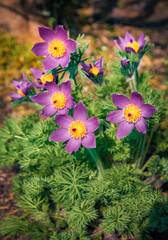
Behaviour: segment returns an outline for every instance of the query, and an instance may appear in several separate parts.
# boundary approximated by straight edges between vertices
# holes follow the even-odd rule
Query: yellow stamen
[[[46,84],[46,82],[52,82],[54,80],[54,76],[51,74],[47,74],[49,75],[42,75],[40,80],[42,80],[40,81],[44,84]]]
[[[64,43],[65,42],[63,42],[60,40],[54,40],[50,43],[49,44],[49,49],[48,49],[50,54],[54,57],[57,58],[62,57],[66,51],[66,47]]]
[[[125,46],[125,47],[129,47],[133,49],[135,52],[136,54],[138,52],[140,47],[138,42],[136,41],[132,41],[134,42],[128,42]]]
[[[99,69],[95,67],[91,67],[93,68],[90,68],[89,73],[91,73],[96,76],[98,75],[99,71]]]
[[[67,102],[67,98],[66,97],[63,93],[59,92],[55,93],[54,93],[51,98],[51,103],[55,108],[59,109],[63,109],[65,106]]]
[[[80,139],[85,136],[86,132],[86,127],[84,123],[78,120],[77,121],[73,121],[70,125],[69,127],[69,131],[72,137],[76,139]]]
[[[140,119],[141,115],[141,108],[140,110],[137,106],[130,104],[126,106],[123,110],[123,117],[124,117],[126,121],[134,123],[138,121]]]
[[[23,90],[18,90],[17,93],[23,96],[27,96],[21,91]]]

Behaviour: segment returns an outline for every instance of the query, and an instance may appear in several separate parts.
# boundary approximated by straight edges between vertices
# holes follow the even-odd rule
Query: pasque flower
[[[41,105],[46,105],[42,110],[42,112],[40,116],[51,116],[57,112],[57,115],[62,114],[67,114],[69,109],[73,108],[74,105],[73,98],[74,97],[70,96],[72,90],[71,89],[71,82],[69,81],[65,82],[64,81],[61,85],[61,88],[58,87],[56,83],[52,82],[48,82],[45,84],[45,88],[49,91],[47,92],[42,92],[38,94],[35,96],[30,97],[31,100]]]
[[[144,33],[141,33],[140,37],[139,38],[137,42],[134,37],[127,31],[125,35],[125,38],[123,38],[119,36],[119,38],[120,44],[119,42],[115,40],[115,42],[122,51],[124,50],[128,53],[129,53],[133,52],[137,54],[139,51],[143,49],[146,41],[144,38]]]
[[[87,120],[88,116],[87,112],[81,100],[75,107],[73,113],[73,119],[71,116],[67,115],[62,115],[56,116],[55,120],[56,124],[63,128],[61,128],[54,131],[50,137],[51,142],[52,141],[61,142],[68,141],[67,146],[66,144],[66,149],[70,154],[77,151],[81,145],[81,143],[84,147],[89,148],[95,148],[96,146],[95,135],[92,133],[99,128],[99,121],[96,117],[92,117],[88,119]]]
[[[125,58],[124,57],[121,61],[121,66],[126,69],[130,64],[130,63],[129,59]]]
[[[50,74],[46,74],[46,72],[39,69],[31,68],[30,69],[34,76],[37,80],[39,82],[32,82],[32,85],[38,88],[42,88],[41,89],[45,88],[45,84],[48,82],[56,82],[57,77],[56,73],[55,75],[51,73]]]
[[[122,109],[123,110],[116,110],[111,112],[106,119],[106,120],[111,122],[112,123],[120,123],[117,129],[117,139],[120,139],[125,136],[129,134],[132,130],[134,126],[135,126],[138,131],[138,132],[142,132],[144,134],[146,133],[147,127],[146,120],[143,118],[148,118],[152,116],[155,113],[156,109],[153,105],[147,104],[143,104],[143,99],[141,95],[137,92],[133,92],[131,95],[130,99],[123,95],[111,94],[112,99],[114,104],[118,107]]]
[[[101,59],[97,59],[93,65],[92,64],[88,65],[84,63],[81,63],[82,69],[83,70],[85,71],[88,77],[93,77],[97,76],[101,73],[103,73],[103,69],[102,69],[104,57],[99,58]]]
[[[27,80],[25,75],[23,73],[22,76],[22,80],[20,81],[14,80],[12,81],[14,86],[17,91],[17,93],[12,93],[7,95],[11,97],[15,100],[20,100],[24,98],[27,94],[28,93],[28,89],[30,89],[32,84]]]
[[[70,61],[70,53],[74,53],[78,44],[77,42],[71,39],[68,39],[68,36],[67,31],[64,30],[62,26],[57,26],[56,28],[56,32],[46,27],[39,27],[39,33],[41,37],[45,42],[36,43],[32,49],[32,52],[36,54],[38,56],[46,56],[46,57],[43,62],[43,66],[45,71],[58,67],[60,64],[62,68],[63,68],[67,67]]]

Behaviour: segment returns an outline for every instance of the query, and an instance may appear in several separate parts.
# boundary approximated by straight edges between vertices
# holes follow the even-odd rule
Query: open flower
[[[127,31],[125,35],[125,38],[123,38],[119,36],[119,39],[120,43],[118,43],[115,39],[115,42],[122,51],[124,51],[124,49],[127,53],[131,53],[132,52],[137,53],[144,48],[146,40],[144,38],[144,33],[141,33],[141,34],[137,42],[134,37]]]
[[[123,110],[116,110],[111,112],[106,119],[106,120],[111,122],[112,123],[120,123],[117,130],[117,139],[120,139],[125,136],[129,134],[132,130],[135,124],[136,129],[144,134],[146,133],[147,126],[146,121],[143,117],[148,118],[152,116],[155,113],[156,109],[153,105],[147,104],[143,104],[143,100],[142,96],[138,93],[134,91],[131,95],[130,100],[125,96],[123,95],[111,94],[112,99],[114,104],[118,107],[122,109]]]
[[[43,62],[44,69],[45,71],[58,67],[60,64],[63,68],[67,67],[70,61],[70,53],[75,53],[76,49],[78,43],[71,39],[68,39],[68,36],[67,31],[64,30],[62,26],[57,26],[56,28],[56,32],[46,27],[39,27],[39,33],[41,37],[45,42],[36,43],[32,49],[32,52],[36,54],[38,56],[46,56],[46,57]]]
[[[71,154],[72,152],[76,152],[79,148],[81,144],[85,147],[88,148],[95,148],[96,146],[95,135],[92,133],[97,130],[99,126],[99,121],[96,117],[92,117],[87,120],[88,116],[87,111],[84,106],[82,102],[79,102],[75,107],[73,113],[73,118],[68,115],[62,115],[56,116],[55,120],[56,124],[63,128],[61,128],[54,131],[51,135],[49,139],[52,141],[61,142],[68,141],[66,148],[67,151]]]
[[[48,82],[56,82],[57,78],[57,75],[51,74],[53,73],[47,74],[46,73],[46,72],[39,69],[31,68],[30,69],[34,76],[37,80],[39,82],[32,82],[31,85],[33,85],[35,87],[43,89],[45,88],[45,84]]]
[[[41,105],[46,105],[42,110],[42,112],[40,116],[51,116],[57,112],[57,115],[62,114],[66,114],[68,113],[68,109],[71,109],[74,105],[73,98],[74,97],[70,96],[72,90],[71,89],[71,82],[69,81],[65,82],[64,81],[61,85],[61,89],[60,90],[56,83],[52,82],[47,82],[45,85],[45,86],[48,91],[49,92],[42,92],[38,94],[35,96],[30,97],[31,100]]]
[[[88,77],[93,77],[97,76],[101,73],[103,73],[103,69],[102,69],[104,57],[99,58],[101,59],[96,60],[94,64],[93,65],[89,64],[91,65],[84,64],[86,63],[81,63],[82,69],[83,70],[86,72]]]
[[[12,80],[13,84],[17,91],[17,93],[12,93],[7,95],[11,97],[16,101],[16,100],[20,100],[22,99],[27,95],[28,91],[29,88],[30,90],[31,86],[31,82],[30,82],[27,80],[25,75],[23,73],[22,76],[22,80],[20,81],[13,80],[13,82]]]

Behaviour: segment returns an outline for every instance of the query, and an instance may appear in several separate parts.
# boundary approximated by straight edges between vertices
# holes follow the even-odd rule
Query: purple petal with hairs
[[[56,130],[51,134],[51,136],[49,138],[50,141],[63,142],[69,140],[70,138],[71,137],[68,129],[61,128]]]
[[[46,89],[50,92],[49,93],[53,94],[57,92],[60,92],[60,90],[57,84],[53,82],[47,82],[45,85]]]
[[[68,67],[68,65],[70,61],[70,54],[69,53],[65,53],[63,57],[60,58],[60,64],[62,68]]]
[[[30,98],[32,101],[41,105],[47,105],[51,103],[51,94],[44,92],[42,92],[34,96],[31,96]]]
[[[89,67],[91,66],[81,62],[82,70],[89,74],[89,71],[91,67]]]
[[[62,83],[61,87],[61,91],[64,95],[65,93],[66,98],[67,97],[71,94],[72,90],[71,87],[71,83],[68,79],[68,81]]]
[[[127,105],[132,103],[130,101],[127,97],[123,96],[125,95],[111,94],[111,95],[112,99],[114,104],[118,107],[122,109]]]
[[[87,148],[96,148],[96,144],[95,135],[93,133],[90,133],[86,134],[86,135],[82,140],[82,145]]]
[[[60,41],[66,42],[68,37],[67,31],[65,30],[64,30],[63,26],[60,25],[56,27],[56,39],[58,40],[62,40]]]
[[[52,29],[45,27],[39,27],[39,33],[42,39],[47,42],[50,42],[56,39],[56,34]]]
[[[146,121],[142,116],[135,124],[135,126],[138,132],[142,132],[144,135],[146,133],[147,127]]]
[[[61,115],[68,114],[68,108],[66,106],[62,109],[57,109],[57,115]]]
[[[152,106],[154,105],[147,104],[143,104],[140,109],[141,109],[141,113],[143,117],[147,117],[148,118],[152,116],[155,112],[157,110],[156,107]]]
[[[70,53],[74,53],[76,50],[76,48],[78,44],[77,42],[71,39],[68,39],[65,44],[66,44],[67,52]]]
[[[15,100],[19,100],[23,98],[24,98],[21,94],[15,93],[11,93],[7,95],[9,96],[15,99]]]
[[[137,106],[138,108],[141,107],[142,103],[143,103],[143,99],[141,95],[142,94],[140,94],[137,92],[132,92],[131,95],[130,99],[131,103],[132,104]]]
[[[99,69],[99,73],[103,72],[102,68],[103,64],[104,57],[101,57],[101,58],[95,61],[94,66],[95,67]]]
[[[125,47],[125,51],[128,53],[132,53],[130,52],[136,53],[133,48],[129,47]]]
[[[56,113],[57,109],[51,105],[49,105],[45,106],[42,110],[42,114],[41,112],[40,116],[45,116],[49,117]]]
[[[74,107],[75,103],[73,102],[73,98],[74,97],[70,96],[68,97],[67,98],[67,102],[66,106],[70,109],[72,109]]]
[[[36,88],[45,89],[45,85],[41,83],[35,82],[31,82],[30,85],[36,87]]]
[[[30,69],[34,77],[38,80],[40,80],[40,79],[44,72],[39,69],[31,68]]]
[[[107,118],[106,119],[106,120],[111,122],[112,123],[118,123],[124,121],[123,114],[123,110],[116,110],[111,112],[110,112]]]
[[[32,52],[38,56],[47,56],[49,54],[48,49],[49,46],[47,42],[39,42],[41,43],[36,43],[32,49],[31,50]]]
[[[47,71],[54,68],[58,67],[60,63],[60,58],[54,58],[53,56],[49,55],[44,59],[43,63],[43,67],[45,71]]]
[[[134,126],[134,124],[133,123],[129,123],[125,121],[122,121],[119,125],[117,129],[117,136],[116,134],[117,139],[120,139],[129,134],[132,130]]]
[[[92,132],[96,131],[99,127],[99,119],[98,119],[93,116],[94,117],[89,118],[86,122],[86,126],[88,134],[90,132]]]
[[[75,106],[73,114],[75,122],[76,120],[80,120],[85,123],[87,119],[88,113],[87,115],[87,111],[84,106],[82,101],[81,101]]]
[[[21,83],[19,81],[13,80],[12,81],[12,82],[14,86],[16,89],[16,90],[20,90],[21,86]]]
[[[81,139],[77,139],[71,138],[68,142],[66,146],[66,150],[71,154],[72,152],[76,152],[79,148],[81,144]]]
[[[125,35],[125,42],[127,43],[132,41],[133,43],[135,40],[135,38],[131,35],[133,34],[131,34],[127,31]]]
[[[140,46],[140,50],[141,49],[144,47],[146,40],[143,38],[145,37],[143,31],[139,37],[138,42]]]
[[[55,120],[56,124],[60,126],[60,127],[67,128],[68,129],[70,124],[73,122],[73,118],[71,116],[67,115],[57,115],[55,118]]]

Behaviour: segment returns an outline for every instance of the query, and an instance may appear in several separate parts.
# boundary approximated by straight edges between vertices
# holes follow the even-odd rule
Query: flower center
[[[27,96],[21,91],[23,90],[18,90],[17,93],[23,96]]]
[[[132,41],[128,42],[125,46],[125,47],[129,47],[133,49],[135,52],[136,54],[138,52],[140,47],[138,42],[136,41]]]
[[[137,107],[134,105],[130,104],[126,106],[123,110],[123,117],[124,117],[126,121],[134,123],[136,122],[140,119],[141,115],[141,110]]]
[[[63,109],[65,106],[67,102],[67,98],[66,97],[63,93],[59,92],[55,93],[54,93],[51,98],[51,103],[55,108],[59,109]]]
[[[54,76],[51,74],[47,74],[49,75],[42,75],[40,79],[43,84],[46,84],[46,82],[52,82],[54,80]]]
[[[90,68],[89,73],[91,73],[96,76],[98,75],[99,71],[99,69],[95,67],[91,67],[93,68]]]
[[[62,57],[66,51],[66,47],[64,43],[65,42],[63,42],[60,40],[54,40],[50,43],[49,44],[49,49],[48,49],[50,54],[54,57],[57,58]]]
[[[75,138],[76,139],[80,139],[85,136],[86,132],[86,127],[84,123],[78,120],[77,121],[73,121],[69,126],[69,131],[71,135],[71,137]]]

